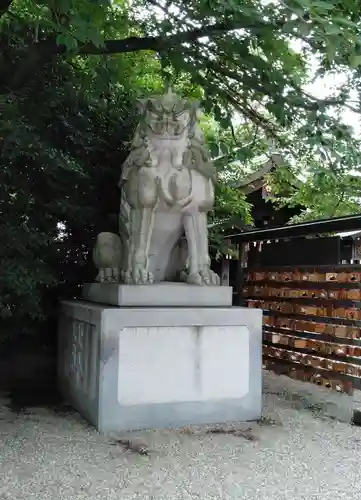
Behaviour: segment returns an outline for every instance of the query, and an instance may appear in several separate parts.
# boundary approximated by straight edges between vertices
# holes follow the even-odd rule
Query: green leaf
[[[331,23],[328,23],[324,25],[325,32],[330,35],[340,35],[342,32],[342,28],[338,25],[334,23],[330,24]]]
[[[357,27],[356,23],[347,19],[347,17],[342,18],[340,17],[334,17],[333,20],[334,23],[338,23],[338,24],[353,28],[354,29],[358,28]]]
[[[208,146],[210,150],[211,156],[213,157],[217,157],[219,154],[219,148],[218,144],[211,142],[213,143],[209,143]]]
[[[221,141],[219,145],[220,146],[220,150],[223,155],[225,155],[229,153],[229,149],[226,143],[222,141]]]
[[[349,59],[350,65],[352,68],[356,68],[360,66],[361,64],[361,54],[352,54],[354,55],[350,55]]]
[[[312,27],[313,26],[305,22],[298,22],[298,31],[301,35],[305,36],[309,35],[310,31]]]
[[[302,7],[306,7],[308,8],[315,3],[311,0],[294,0],[294,2],[298,5]]]
[[[335,10],[335,5],[331,3],[320,1],[313,1],[312,4],[312,8],[317,9],[319,9],[327,11]]]
[[[61,33],[63,34],[59,34],[56,38],[56,41],[57,45],[64,45],[68,51],[71,51],[77,48],[78,46],[77,40],[72,36],[67,34]]]
[[[95,32],[94,30],[94,32],[90,34],[89,40],[98,48],[101,48],[105,46],[103,37],[101,36],[99,32]]]
[[[63,13],[68,13],[72,6],[72,0],[56,0],[56,8],[58,12]]]

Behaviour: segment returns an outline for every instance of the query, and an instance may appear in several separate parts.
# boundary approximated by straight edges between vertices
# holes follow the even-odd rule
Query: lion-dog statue
[[[119,257],[115,258],[113,263],[109,262],[109,248],[107,252],[108,258],[102,260],[102,241],[111,242],[111,237],[97,239],[95,253],[98,257],[96,263],[99,271],[98,280],[107,282],[116,281],[118,276],[125,284],[150,284],[154,282],[183,280],[190,284],[203,285],[220,285],[219,277],[210,268],[210,259],[208,246],[207,213],[213,208],[215,172],[208,155],[199,123],[199,105],[188,101],[169,90],[166,94],[141,100],[139,104],[140,119],[132,143],[131,151],[124,164],[120,181],[121,197],[119,223],[120,236],[114,235],[114,245],[121,254],[121,267],[119,271]],[[106,272],[101,268],[103,260],[111,270]]]

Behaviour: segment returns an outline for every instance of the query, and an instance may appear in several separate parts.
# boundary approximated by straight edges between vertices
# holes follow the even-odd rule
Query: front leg
[[[187,277],[187,282],[193,284],[201,285],[203,284],[201,276],[199,272],[200,271],[199,254],[199,243],[197,235],[197,224],[195,214],[194,212],[185,214],[183,218],[183,222],[188,248],[188,257],[189,273]]]
[[[204,285],[220,285],[220,280],[217,274],[210,269],[210,260],[208,248],[208,242],[207,219],[206,213],[202,212],[192,212],[194,213],[184,215],[183,221],[188,245],[189,263],[189,273],[187,277],[187,282],[191,284]]]
[[[143,207],[141,208],[132,209],[131,220],[131,230],[127,269],[123,277],[124,281],[128,284],[148,284],[153,282],[153,276],[148,270],[149,259],[148,261],[149,248],[153,229],[155,212],[154,208]]]
[[[210,269],[211,260],[209,254],[208,228],[207,221],[207,212],[198,212],[196,220],[197,220],[197,231],[199,250],[199,254],[200,272],[203,280],[205,284],[212,285],[220,285],[220,277]]]

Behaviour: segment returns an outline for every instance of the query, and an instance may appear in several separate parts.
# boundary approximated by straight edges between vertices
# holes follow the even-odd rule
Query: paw
[[[220,284],[220,279],[218,275],[209,269],[204,269],[197,273],[189,274],[186,279],[187,283],[192,284],[206,286],[219,286]]]
[[[209,282],[208,284],[216,286],[220,286],[220,277],[214,272],[210,270],[208,270],[207,273]]]
[[[209,269],[205,269],[200,272],[200,273],[204,285],[213,286],[219,286],[220,284],[220,278],[216,273]]]
[[[108,283],[115,284],[119,283],[119,272],[118,268],[100,268],[99,271],[98,275],[96,279],[96,282],[104,283]]]
[[[144,269],[144,268],[135,267],[132,269],[130,269],[124,273],[123,274],[123,280],[125,284],[137,285],[148,284],[154,283],[153,282],[153,275]]]
[[[200,285],[204,285],[203,280],[200,274],[201,273],[192,273],[187,276],[186,281],[189,284]]]

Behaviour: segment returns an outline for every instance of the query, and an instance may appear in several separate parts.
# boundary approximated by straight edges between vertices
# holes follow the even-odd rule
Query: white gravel
[[[241,437],[219,434],[207,434],[204,428],[139,432],[131,434],[147,443],[151,451],[149,456],[141,456],[109,444],[109,438],[100,435],[75,414],[62,416],[45,409],[33,409],[27,414],[14,415],[3,403],[0,408],[0,498],[15,500],[65,500],[96,499],[117,500],[140,499],[173,500],[177,499],[312,500],[361,500],[361,428],[313,414],[310,410],[294,408],[291,401],[276,394],[265,394],[265,416],[274,422],[266,421],[262,424],[251,424],[256,441],[248,441]]]

